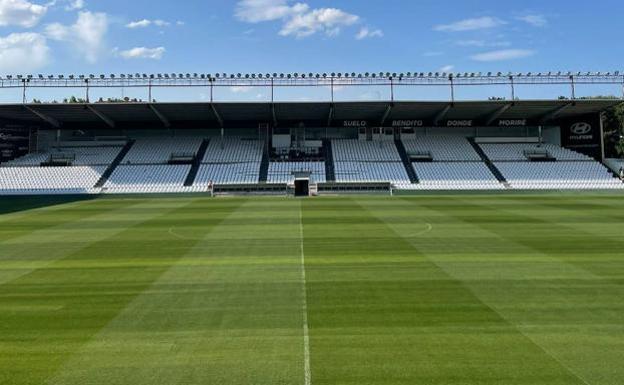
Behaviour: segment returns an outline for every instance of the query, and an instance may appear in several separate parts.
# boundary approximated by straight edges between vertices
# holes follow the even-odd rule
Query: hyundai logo
[[[571,126],[570,130],[572,134],[579,135],[585,135],[591,132],[593,127],[589,124],[584,122],[580,122]]]

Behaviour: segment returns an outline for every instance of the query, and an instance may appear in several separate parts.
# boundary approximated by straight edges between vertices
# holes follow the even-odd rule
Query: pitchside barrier
[[[285,184],[251,184],[229,185],[223,185],[215,184],[213,190],[214,195],[284,195],[288,194],[288,186]]]
[[[319,194],[328,193],[351,193],[349,194],[358,193],[383,193],[392,194],[392,187],[391,183],[340,183],[328,182],[326,183],[318,183],[317,187]]]

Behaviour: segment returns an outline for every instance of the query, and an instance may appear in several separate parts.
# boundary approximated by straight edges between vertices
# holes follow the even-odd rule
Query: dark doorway
[[[300,197],[309,196],[309,179],[299,179],[295,180],[295,196]]]

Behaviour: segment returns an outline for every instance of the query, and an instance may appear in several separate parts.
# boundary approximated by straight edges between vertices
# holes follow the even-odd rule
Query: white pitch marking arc
[[[427,228],[419,232],[415,233],[410,236],[415,237],[416,237],[425,235],[429,233],[433,230],[434,226],[433,225],[429,223],[425,223],[426,227]]]
[[[180,234],[175,231],[175,227],[170,227],[168,230],[168,234],[169,234],[174,237],[183,240],[199,240],[204,238],[189,237]]]

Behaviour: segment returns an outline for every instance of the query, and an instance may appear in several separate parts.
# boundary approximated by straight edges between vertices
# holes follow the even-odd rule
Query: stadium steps
[[[93,188],[102,188],[106,183],[115,170],[125,157],[131,149],[135,142],[135,140],[129,140],[117,156],[104,172],[98,181]]]
[[[395,140],[395,144],[405,169],[410,180],[412,184],[419,184],[419,179],[411,163],[411,160],[401,140]]]
[[[334,165],[333,156],[333,152],[331,142],[332,141],[324,138],[323,142],[323,147],[325,162],[325,166],[326,182],[334,182],[336,181]]]
[[[205,139],[201,144],[199,149],[196,155],[191,168],[185,180],[184,185],[186,187],[191,187],[194,183],[200,167],[203,159],[204,159],[210,140]]]
[[[268,175],[270,162],[268,150],[265,147],[260,167],[259,182],[260,183],[266,183],[268,180]]]
[[[486,165],[497,180],[506,187],[509,188],[509,183],[500,171],[494,164],[487,156],[483,150],[476,142],[473,138],[468,138],[469,143],[471,144],[473,148],[481,158]]]

